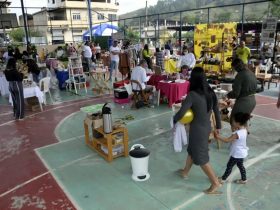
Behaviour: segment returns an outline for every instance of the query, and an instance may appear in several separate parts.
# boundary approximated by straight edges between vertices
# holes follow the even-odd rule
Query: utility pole
[[[146,0],[146,4],[145,15],[146,13],[145,18],[145,35],[146,41],[148,44],[148,40],[147,33],[148,27],[147,14],[147,0]]]
[[[26,19],[26,15],[24,9],[24,4],[23,0],[21,0],[21,5],[22,13],[24,24],[25,35],[26,39],[26,43],[28,44],[29,40],[27,26]]]
[[[92,34],[92,15],[91,4],[91,0],[87,0],[88,6],[88,11],[89,25],[90,37],[90,41],[94,40],[93,39]]]

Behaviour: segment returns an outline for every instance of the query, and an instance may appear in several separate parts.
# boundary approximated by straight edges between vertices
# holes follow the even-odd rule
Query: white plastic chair
[[[50,77],[46,77],[42,79],[39,82],[39,86],[40,90],[44,93],[44,103],[46,106],[46,93],[48,92],[50,96],[51,101],[53,104],[53,101],[50,90]]]

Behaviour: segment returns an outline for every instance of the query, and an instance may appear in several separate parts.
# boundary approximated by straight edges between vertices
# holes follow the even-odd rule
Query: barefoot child
[[[215,137],[219,140],[225,142],[231,142],[230,151],[230,158],[227,164],[227,166],[226,171],[225,171],[223,176],[219,178],[220,183],[223,184],[231,173],[233,166],[234,168],[235,163],[239,169],[241,175],[241,179],[235,180],[235,183],[240,184],[245,184],[247,181],[245,168],[243,164],[244,158],[246,158],[248,154],[248,147],[246,146],[247,132],[246,125],[247,127],[247,122],[250,118],[250,114],[238,112],[233,117],[233,125],[234,131],[230,137],[226,138],[222,137],[217,133],[215,133]]]

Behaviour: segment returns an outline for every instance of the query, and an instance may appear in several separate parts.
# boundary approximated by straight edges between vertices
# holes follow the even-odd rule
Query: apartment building
[[[34,27],[44,35],[47,39],[48,44],[58,44],[65,43],[78,42],[82,41],[82,34],[89,28],[88,9],[88,5],[87,0],[48,0],[47,8],[43,8],[38,12],[33,14]],[[115,0],[91,0],[92,17],[92,21],[93,25],[108,21],[112,21],[114,23],[117,18],[117,14],[119,7],[119,3]]]
[[[11,11],[9,7],[11,3],[11,1],[4,0],[0,0],[0,46],[8,44],[9,42],[8,34],[11,29],[14,28],[18,27],[18,23],[16,14],[14,13],[10,13]]]

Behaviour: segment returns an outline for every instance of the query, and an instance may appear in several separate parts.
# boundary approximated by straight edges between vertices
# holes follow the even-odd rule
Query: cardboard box
[[[93,128],[98,128],[102,126],[103,126],[103,119],[101,113],[95,113],[93,114],[87,114],[87,116],[85,120],[87,124]]]
[[[33,97],[27,98],[26,100],[27,104],[26,105],[26,109],[32,111],[40,111],[41,109],[40,110],[40,105],[37,97],[35,96]]]

